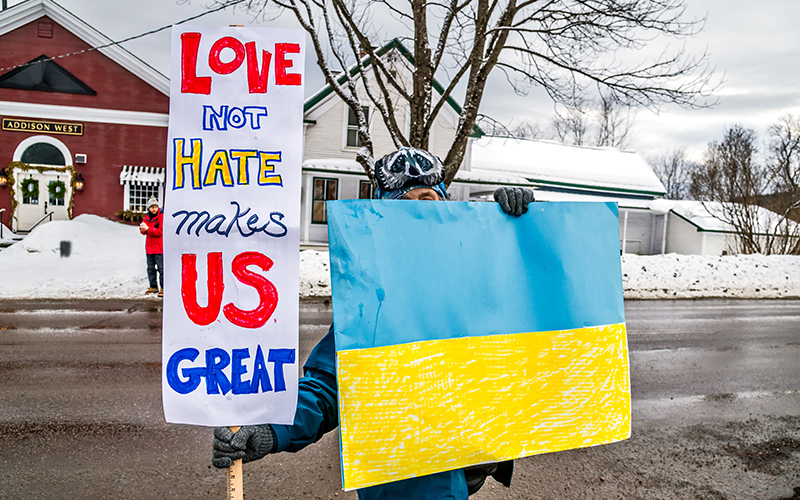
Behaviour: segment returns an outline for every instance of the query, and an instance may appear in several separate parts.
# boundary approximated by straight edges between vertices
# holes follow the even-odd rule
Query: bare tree
[[[685,155],[685,148],[676,148],[661,154],[648,160],[655,173],[661,181],[666,191],[665,198],[675,200],[679,200],[686,199],[689,194],[689,189],[695,164],[686,160]]]
[[[704,162],[694,171],[691,186],[691,195],[702,201],[710,214],[733,228],[736,234],[733,251],[739,253],[786,254],[800,254],[800,227],[788,218],[786,213],[780,214],[761,207],[765,197],[776,185],[776,178],[770,169],[757,161],[756,131],[737,124],[727,130],[721,142],[711,142],[708,146]]]
[[[579,146],[585,145],[588,139],[589,123],[588,115],[578,107],[568,109],[565,114],[559,113],[552,119],[551,124],[552,129],[555,139],[560,142]]]
[[[632,134],[633,122],[632,110],[630,106],[622,105],[617,98],[612,95],[606,95],[601,92],[599,105],[596,113],[597,125],[597,129],[596,138],[594,142],[595,146],[606,146],[621,149],[627,148]]]
[[[420,0],[214,0],[216,5],[238,5],[257,15],[268,17],[290,10],[309,35],[317,62],[327,82],[358,117],[361,148],[356,158],[371,178],[374,162],[372,140],[356,89],[361,84],[389,131],[396,146],[428,147],[429,132],[445,101],[459,89],[462,109],[452,145],[445,159],[446,183],[450,184],[463,160],[491,72],[499,68],[517,93],[524,93],[533,87],[543,88],[556,103],[573,104],[598,88],[622,103],[656,108],[668,102],[687,107],[704,107],[713,85],[705,54],[695,59],[680,49],[640,63],[625,64],[615,57],[620,50],[638,50],[659,36],[678,38],[695,35],[702,28],[703,20],[685,19],[685,0],[447,0],[439,3]],[[411,47],[414,65],[410,82],[398,77],[394,65],[379,56],[377,47],[387,40],[387,30]],[[448,81],[438,100],[433,98],[435,74],[444,74]],[[397,123],[401,105],[411,114],[409,131]],[[343,70],[344,80],[337,78]]]
[[[768,152],[767,165],[774,177],[775,191],[764,199],[764,206],[772,210],[785,215],[796,222],[800,222],[800,119],[791,114],[786,114],[768,129]]]
[[[611,147],[623,149],[629,146],[629,142],[633,134],[633,112],[630,106],[621,103],[616,97],[599,92],[599,99],[595,102],[583,102],[568,108],[565,113],[557,111],[555,116],[551,121],[551,135],[554,139],[567,144],[604,147]]]
[[[798,193],[800,189],[800,118],[787,113],[768,129],[769,137],[769,149],[770,153],[769,166],[775,175],[777,184],[776,188],[779,192]]]
[[[527,139],[541,139],[545,138],[545,131],[538,122],[531,122],[524,120],[517,124],[506,125],[485,115],[479,115],[478,119],[476,123],[485,133],[492,136],[509,137]]]

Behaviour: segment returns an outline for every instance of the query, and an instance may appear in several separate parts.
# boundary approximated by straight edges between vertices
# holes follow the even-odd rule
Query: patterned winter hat
[[[375,198],[382,199],[400,199],[409,191],[417,188],[426,187],[435,190],[443,200],[448,198],[444,182],[444,167],[440,159],[434,155],[426,151],[414,148],[405,147],[383,157],[375,163],[375,174],[378,187]]]
[[[148,200],[147,203],[147,207],[148,209],[153,206],[159,206],[159,204],[158,200],[154,197],[151,196]]]

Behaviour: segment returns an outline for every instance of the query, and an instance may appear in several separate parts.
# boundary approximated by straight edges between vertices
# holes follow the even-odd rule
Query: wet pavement
[[[621,443],[519,459],[510,490],[489,479],[475,499],[639,499],[800,499],[800,301],[780,300],[747,301],[704,300],[698,301],[631,301],[626,304],[633,402],[633,436]],[[224,498],[224,473],[210,467],[210,430],[202,427],[166,424],[162,418],[160,380],[161,303],[155,300],[134,301],[0,301],[0,499],[165,499]],[[277,454],[245,466],[245,498],[355,498],[354,492],[341,492],[337,435],[335,431],[314,446],[295,454]],[[301,307],[300,350],[302,360],[327,329],[332,314],[328,303],[305,301]]]

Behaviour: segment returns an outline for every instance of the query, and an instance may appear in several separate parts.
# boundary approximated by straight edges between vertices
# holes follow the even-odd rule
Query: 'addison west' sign
[[[80,136],[83,135],[83,124],[79,123],[55,122],[49,122],[28,120],[7,118],[2,118],[2,130],[14,131],[37,132],[43,132],[55,134],[76,135]]]

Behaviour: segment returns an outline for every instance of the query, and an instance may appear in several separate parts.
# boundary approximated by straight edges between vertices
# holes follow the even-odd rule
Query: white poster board
[[[173,27],[169,131],[163,231],[165,280],[162,356],[162,392],[165,417],[168,422],[215,426],[228,426],[267,423],[292,424],[297,400],[298,360],[299,232],[302,149],[302,125],[305,37],[301,30],[180,25]]]

